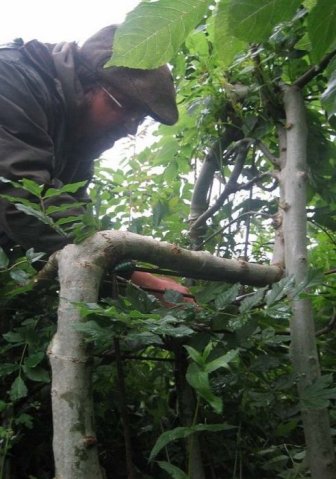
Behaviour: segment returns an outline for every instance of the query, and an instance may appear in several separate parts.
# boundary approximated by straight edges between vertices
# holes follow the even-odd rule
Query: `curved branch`
[[[211,217],[215,212],[219,210],[228,196],[233,193],[237,191],[238,187],[237,182],[238,178],[240,175],[244,165],[249,145],[250,145],[250,140],[242,140],[238,148],[235,165],[232,173],[230,178],[223,191],[216,201],[215,204],[198,217],[196,221],[192,225],[190,229],[190,233],[191,235],[194,231],[205,223],[207,219]]]

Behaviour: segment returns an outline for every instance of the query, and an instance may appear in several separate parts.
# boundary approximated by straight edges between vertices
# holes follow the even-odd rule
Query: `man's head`
[[[141,121],[147,115],[164,124],[172,125],[177,121],[178,117],[173,81],[169,69],[166,65],[156,69],[150,70],[135,69],[120,67],[113,67],[105,68],[105,64],[110,58],[113,51],[113,41],[117,25],[112,25],[104,28],[88,39],[79,49],[80,70],[83,80],[89,79],[89,83],[95,87],[96,92],[100,90],[100,95],[110,102],[111,109],[113,105],[116,114],[127,116],[135,124],[137,120]]]

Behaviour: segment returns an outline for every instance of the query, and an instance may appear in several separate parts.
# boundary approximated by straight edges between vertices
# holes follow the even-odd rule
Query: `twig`
[[[266,172],[268,173],[264,173],[255,177],[246,183],[237,185],[239,190],[245,190],[249,189],[257,183],[261,181],[265,178],[267,178],[274,175],[271,174],[273,173]],[[273,184],[272,187],[273,189]]]
[[[251,216],[253,215],[258,216],[263,216],[268,218],[272,218],[273,216],[266,213],[254,211],[250,211],[243,213],[236,218],[232,220],[223,227],[216,231],[203,241],[200,245],[200,247],[202,247],[209,241],[219,234],[223,232],[224,230],[228,228],[233,224],[237,222],[241,219],[246,216]]]

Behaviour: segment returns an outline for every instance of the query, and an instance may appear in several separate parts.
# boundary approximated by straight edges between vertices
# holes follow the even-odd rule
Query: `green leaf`
[[[16,417],[14,422],[15,422],[16,425],[23,425],[29,429],[32,429],[33,427],[33,418],[32,416],[25,413],[23,413]]]
[[[74,193],[78,191],[81,188],[85,187],[87,183],[87,181],[80,181],[82,182],[78,182],[64,185],[60,188],[49,188],[45,193],[43,196],[44,199],[56,196],[60,196],[61,194],[68,193]]]
[[[238,38],[250,42],[255,42],[262,41],[268,38],[274,27],[279,23],[289,19],[294,15],[302,0],[232,0],[229,5],[228,12],[228,20],[231,32]]]
[[[10,397],[12,401],[16,401],[22,398],[27,396],[28,390],[24,382],[20,376],[18,376],[14,381],[11,386],[10,391]]]
[[[214,46],[218,54],[218,58],[222,61],[224,68],[229,66],[236,55],[245,49],[247,45],[246,42],[238,39],[230,33],[230,27],[228,10],[231,0],[221,0],[218,6],[217,12],[215,16],[215,23]]]
[[[169,463],[165,461],[158,461],[158,465],[165,471],[174,479],[188,479],[189,476],[183,471],[179,468],[170,463]]]
[[[184,345],[184,347],[187,351],[190,357],[193,361],[199,365],[204,365],[205,362],[202,354],[198,351],[192,347],[187,345]]]
[[[152,461],[163,448],[168,444],[173,441],[180,439],[184,439],[195,433],[207,431],[208,432],[217,432],[225,430],[230,430],[234,428],[234,426],[231,426],[225,423],[221,424],[198,424],[193,426],[187,427],[178,427],[174,429],[165,432],[160,435],[155,444],[150,454],[149,461]]]
[[[24,341],[24,339],[20,333],[11,331],[10,332],[3,334],[3,337],[7,342],[12,343],[16,343],[19,345],[23,343]]]
[[[308,17],[308,32],[312,46],[312,52],[313,59],[317,62],[321,60],[328,50],[335,46],[336,38],[336,31],[335,27],[336,19],[336,3],[332,0],[319,0],[316,5],[311,11]]]
[[[240,288],[240,284],[238,283],[222,293],[219,294],[215,300],[215,305],[217,310],[226,309],[224,308],[228,306],[229,305],[235,300],[239,293]]]
[[[331,74],[328,82],[327,89],[323,93],[321,99],[322,103],[325,108],[327,112],[329,117],[336,114],[336,61],[333,61],[331,65]]]
[[[154,2],[150,0],[144,0],[132,11],[128,14],[124,22],[117,31],[115,36],[112,59],[106,64],[134,68],[152,69],[160,66],[170,61],[186,38],[190,31],[198,25],[207,13],[209,6],[214,2],[210,0],[169,0],[158,0]]]
[[[41,197],[41,193],[45,185],[41,185],[32,180],[25,178],[21,180],[20,181],[21,184],[23,189],[39,199]]]
[[[243,314],[249,311],[253,308],[261,303],[264,299],[266,292],[268,288],[266,287],[261,289],[260,289],[250,296],[248,296],[242,300],[242,301],[239,308],[240,313]]]
[[[294,280],[293,276],[289,276],[282,279],[277,283],[273,285],[271,290],[267,293],[266,298],[266,303],[268,307],[275,303],[277,301],[279,301],[287,295],[293,288],[295,283],[295,278]]]
[[[40,252],[34,252],[36,251],[32,248],[30,248],[30,249],[26,251],[26,256],[29,262],[32,263],[36,262],[37,261],[47,254],[46,253]]]
[[[47,370],[41,367],[35,367],[29,368],[26,364],[23,366],[23,370],[27,378],[33,381],[47,383],[51,382],[50,381],[50,379],[49,374]]]
[[[17,268],[14,269],[9,272],[11,278],[16,282],[21,285],[25,285],[30,279],[30,275],[25,271],[21,269]]]
[[[26,358],[24,364],[29,368],[33,368],[37,366],[43,360],[45,356],[45,353],[41,351],[39,352],[33,353]]]
[[[2,247],[0,247],[0,268],[3,269],[7,268],[7,267],[9,263],[9,259],[4,251]]]
[[[230,362],[234,360],[237,356],[239,352],[239,350],[231,350],[222,356],[215,359],[205,365],[205,370],[208,374],[209,373],[213,372],[220,368],[227,368]]]
[[[320,409],[328,407],[330,399],[336,399],[336,388],[328,388],[333,382],[333,378],[331,374],[322,376],[316,380],[313,384],[305,388],[301,396],[301,401],[303,409]]]
[[[4,377],[11,374],[19,369],[19,365],[15,363],[2,363],[4,364],[0,364],[0,377]]]
[[[181,301],[183,301],[183,294],[175,290],[166,290],[163,296],[164,300],[171,303],[176,304],[181,303]]]
[[[186,379],[190,385],[194,388],[199,395],[208,402],[217,414],[221,414],[223,405],[222,403],[222,399],[218,397],[213,393],[210,385],[208,373],[203,370],[196,364],[192,363],[188,368],[186,375]]]

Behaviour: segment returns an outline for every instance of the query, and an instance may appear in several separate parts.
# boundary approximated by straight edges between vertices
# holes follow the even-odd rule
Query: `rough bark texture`
[[[297,285],[306,278],[308,270],[307,258],[306,235],[306,138],[307,134],[305,108],[302,95],[297,87],[290,87],[285,90],[284,99],[287,124],[287,161],[281,176],[285,195],[285,203],[283,207],[286,270],[288,275],[294,276]],[[311,301],[307,298],[301,299],[296,297],[292,301],[293,314],[291,322],[291,348],[293,364],[297,377],[300,397],[305,388],[313,383],[320,377],[320,371],[315,338],[315,332]],[[316,410],[303,408],[302,416],[307,448],[309,465],[313,479],[336,479],[336,468],[334,450],[331,437],[328,413],[327,409],[320,409]]]

